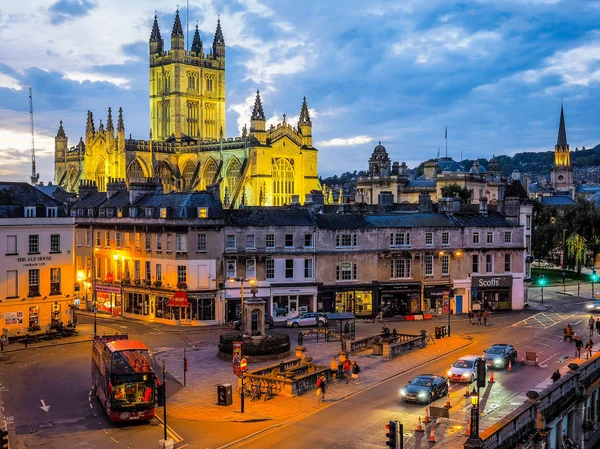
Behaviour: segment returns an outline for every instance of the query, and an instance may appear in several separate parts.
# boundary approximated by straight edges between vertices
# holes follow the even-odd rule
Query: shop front
[[[451,290],[448,285],[432,285],[434,286],[424,285],[423,304],[423,309],[425,313],[440,314],[449,313],[450,309],[450,302]]]
[[[147,291],[125,291],[123,295],[124,296],[123,313],[125,317],[151,321],[154,319],[155,314],[154,307],[154,303],[151,299],[151,294]]]
[[[223,296],[224,303],[225,321],[228,322],[235,321],[241,319],[241,290],[239,282],[232,282],[234,283],[225,282],[224,297]],[[267,310],[272,310],[271,297],[271,290],[270,286],[261,286],[258,282],[252,286],[244,284],[244,298],[250,298],[254,295],[258,298],[264,299],[267,303]]]
[[[105,285],[101,284],[95,286],[96,296],[97,312],[102,313],[107,313],[116,316],[120,314],[122,310],[122,291],[120,287],[112,285]]]
[[[216,318],[216,292],[189,292],[188,295],[190,319],[194,321],[214,321]]]
[[[304,313],[316,311],[317,306],[316,302],[317,292],[316,286],[304,287],[286,287],[280,286],[278,287],[272,286],[271,291],[272,296],[270,305],[271,315],[276,319],[284,320],[298,315]]]
[[[374,306],[374,294],[373,285],[362,285],[342,287],[328,287],[320,288],[319,291],[317,306],[317,311],[340,313],[345,313],[352,312],[356,316],[369,317],[375,315]]]
[[[379,287],[380,307],[384,316],[405,315],[417,314],[421,313],[421,283],[411,283],[409,284],[401,284],[383,285]]]
[[[513,296],[513,277],[509,275],[500,275],[496,276],[472,276],[471,281],[471,301],[473,310],[482,310],[486,309],[497,310],[512,310],[513,306],[512,302]]]

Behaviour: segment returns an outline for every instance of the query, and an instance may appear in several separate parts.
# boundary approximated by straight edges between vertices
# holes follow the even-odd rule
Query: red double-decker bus
[[[96,336],[93,341],[92,360],[92,379],[95,392],[106,411],[110,420],[116,422],[124,422],[134,420],[151,420],[155,415],[157,381],[153,367],[153,359],[147,346],[138,341],[128,339],[127,335],[116,335],[114,336]]]

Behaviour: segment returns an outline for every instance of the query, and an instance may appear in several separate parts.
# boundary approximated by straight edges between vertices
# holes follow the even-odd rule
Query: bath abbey
[[[105,191],[109,180],[124,180],[128,184],[152,180],[161,184],[163,192],[183,192],[218,188],[224,207],[238,207],[242,205],[268,206],[288,204],[296,200],[303,204],[306,194],[319,188],[317,151],[312,144],[312,124],[306,101],[298,102],[300,113],[297,125],[288,123],[284,114],[282,122],[268,128],[259,91],[257,91],[249,129],[245,125],[240,137],[226,137],[225,41],[219,19],[211,48],[205,49],[197,25],[189,51],[185,49],[183,30],[178,10],[172,28],[170,49],[166,51],[156,15],[149,40],[149,68],[150,132],[148,140],[137,140],[126,134],[123,108],[116,110],[116,128],[112,108],[108,109],[105,123],[100,119],[96,127],[93,112],[88,110],[85,136],[75,145],[70,145],[61,121],[55,140],[55,184],[75,193],[82,183],[95,183],[99,191]]]

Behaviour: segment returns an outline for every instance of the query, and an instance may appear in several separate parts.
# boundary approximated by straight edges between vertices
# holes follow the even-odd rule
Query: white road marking
[[[42,406],[40,408],[46,412],[48,412],[50,407],[50,405],[46,405],[44,400],[42,398],[41,401]]]
[[[552,355],[551,356],[544,360],[539,363],[540,365],[543,364],[552,358],[559,354],[560,353],[556,353]]]

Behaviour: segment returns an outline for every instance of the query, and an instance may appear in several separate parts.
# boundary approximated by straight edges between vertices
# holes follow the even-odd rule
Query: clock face
[[[563,175],[559,175],[558,178],[558,180],[562,181],[564,178],[564,176]]]

